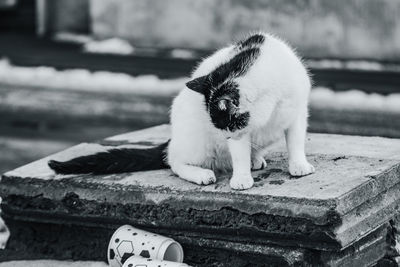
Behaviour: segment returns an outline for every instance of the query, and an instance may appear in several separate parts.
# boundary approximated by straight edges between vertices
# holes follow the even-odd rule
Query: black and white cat
[[[231,188],[240,190],[251,188],[254,182],[251,171],[265,168],[267,164],[264,158],[270,145],[285,134],[289,159],[289,173],[294,176],[301,176],[313,173],[315,168],[307,161],[305,154],[305,141],[308,112],[308,100],[311,84],[308,72],[299,58],[287,44],[275,37],[264,33],[256,33],[237,43],[221,49],[202,61],[193,74],[191,79],[173,102],[171,112],[171,126],[172,132],[170,141],[156,148],[144,150],[134,149],[115,149],[93,155],[76,158],[66,162],[49,161],[49,166],[59,173],[113,173],[154,169],[170,167],[174,173],[183,179],[199,184],[207,185],[216,182],[215,172],[223,172],[232,171]]]

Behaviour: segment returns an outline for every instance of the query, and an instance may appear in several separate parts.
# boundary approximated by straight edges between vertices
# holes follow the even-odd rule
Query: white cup
[[[189,265],[183,263],[177,262],[166,261],[162,261],[154,259],[149,259],[133,256],[124,262],[123,267],[189,267]]]
[[[132,256],[141,257],[148,259],[153,259],[183,263],[183,250],[180,244],[170,238],[138,229],[128,225],[123,225],[116,230],[110,240],[107,253],[108,262],[111,267],[120,267],[124,264],[126,260]]]

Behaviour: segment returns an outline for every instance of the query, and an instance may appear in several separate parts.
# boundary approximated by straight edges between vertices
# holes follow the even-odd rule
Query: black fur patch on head
[[[245,74],[253,64],[258,57],[260,53],[260,48],[252,48],[240,52],[233,57],[232,59],[216,68],[214,71],[209,74],[209,82],[211,86],[215,87],[221,84],[226,80],[234,78],[239,77]]]
[[[216,128],[233,132],[242,129],[247,126],[250,116],[249,112],[242,113],[239,111],[240,97],[237,83],[229,81],[221,85],[213,94],[206,96],[207,101],[206,104],[213,124]]]
[[[212,122],[216,128],[233,132],[242,129],[247,126],[250,116],[248,112],[241,113],[239,110],[240,102],[240,97],[238,85],[233,79],[245,74],[253,64],[260,54],[260,48],[249,48],[251,49],[244,50],[235,55],[230,61],[221,65],[208,75],[203,84],[205,88],[203,91],[205,98],[205,102],[211,118]]]
[[[208,75],[205,75],[192,80],[186,83],[186,85],[188,88],[201,94],[204,94],[204,90],[206,87],[206,82],[208,78]]]
[[[213,71],[210,74],[196,78],[186,84],[187,87],[205,96],[205,103],[213,124],[217,128],[233,132],[242,129],[247,126],[250,116],[249,112],[239,112],[240,101],[240,97],[238,85],[233,79],[245,75],[261,53],[259,46],[264,42],[265,37],[262,35],[254,35],[237,45],[240,49],[235,56],[227,62],[220,65]]]
[[[263,44],[265,40],[265,36],[261,34],[254,34],[247,38],[247,39],[239,41],[236,46],[237,49],[239,50],[243,50],[251,48],[259,47]]]

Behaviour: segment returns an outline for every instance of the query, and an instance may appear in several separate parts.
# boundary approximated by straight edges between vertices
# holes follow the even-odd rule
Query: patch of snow
[[[184,49],[172,49],[170,53],[171,57],[175,58],[190,59],[196,58],[197,56],[195,52],[190,50]]]
[[[82,91],[121,93],[150,94],[168,95],[178,93],[184,86],[188,78],[164,79],[160,79],[154,75],[143,75],[134,77],[130,75],[122,73],[116,73],[103,71],[91,72],[85,69],[57,70],[51,67],[21,67],[10,64],[8,60],[0,60],[0,83],[53,89],[66,89]]]
[[[322,87],[316,87],[311,91],[310,102],[311,106],[323,109],[348,110],[358,110],[363,111],[400,113],[400,93],[396,93],[388,95],[382,95],[374,93],[368,94],[359,90],[352,90],[339,92],[335,92],[330,89]]]
[[[51,67],[22,67],[14,66],[6,60],[0,60],[0,83],[33,87],[46,88],[56,90],[58,89],[69,90],[116,93],[127,93],[151,95],[173,95],[179,92],[183,88],[185,83],[189,79],[184,77],[175,79],[160,79],[153,75],[145,75],[134,77],[127,74],[102,71],[93,72],[83,69],[75,69],[59,71]],[[325,87],[316,87],[311,91],[310,102],[311,106],[319,108],[326,108],[340,110],[358,110],[400,113],[400,93],[396,93],[388,95],[372,94],[368,94],[359,90],[353,90],[337,92]]]
[[[113,54],[128,55],[133,53],[135,49],[134,48],[128,41],[117,38],[110,38],[112,39],[100,40],[93,40],[88,42],[84,44],[83,48],[85,52],[94,53]]]
[[[383,64],[376,62],[368,61],[362,60],[364,61],[346,61],[345,64],[345,68],[350,69],[369,70],[380,71],[385,69]]]
[[[307,59],[306,61],[308,66],[311,68],[322,69],[340,69],[355,70],[376,71],[380,71],[384,70],[389,71],[400,71],[400,64],[387,63],[383,64],[375,61],[359,60],[339,60],[323,59],[319,60],[315,59]]]
[[[83,44],[87,43],[92,41],[92,38],[90,36],[82,34],[79,34],[67,32],[59,32],[55,34],[53,38],[55,41],[72,43]]]
[[[321,69],[331,68],[338,69],[343,68],[343,62],[339,60],[318,60],[308,59],[307,61],[306,59],[307,65],[308,67],[317,68],[323,68]]]

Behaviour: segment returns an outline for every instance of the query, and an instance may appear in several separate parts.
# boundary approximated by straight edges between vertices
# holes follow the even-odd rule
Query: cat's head
[[[210,116],[211,121],[215,127],[221,130],[232,132],[235,132],[241,130],[247,126],[250,116],[249,112],[245,111],[246,112],[241,111],[240,91],[238,83],[233,80],[229,80],[222,83],[214,85],[210,80],[210,76],[205,76],[198,78],[191,81],[186,84],[188,88],[204,95],[206,108]]]
[[[244,129],[248,124],[250,117],[250,113],[242,108],[240,95],[241,89],[237,78],[245,75],[248,70],[257,58],[261,49],[253,47],[242,51],[238,51],[228,62],[222,64],[209,74],[194,79],[185,84],[188,88],[200,94],[204,95],[206,107],[214,126],[219,129],[233,133]]]

